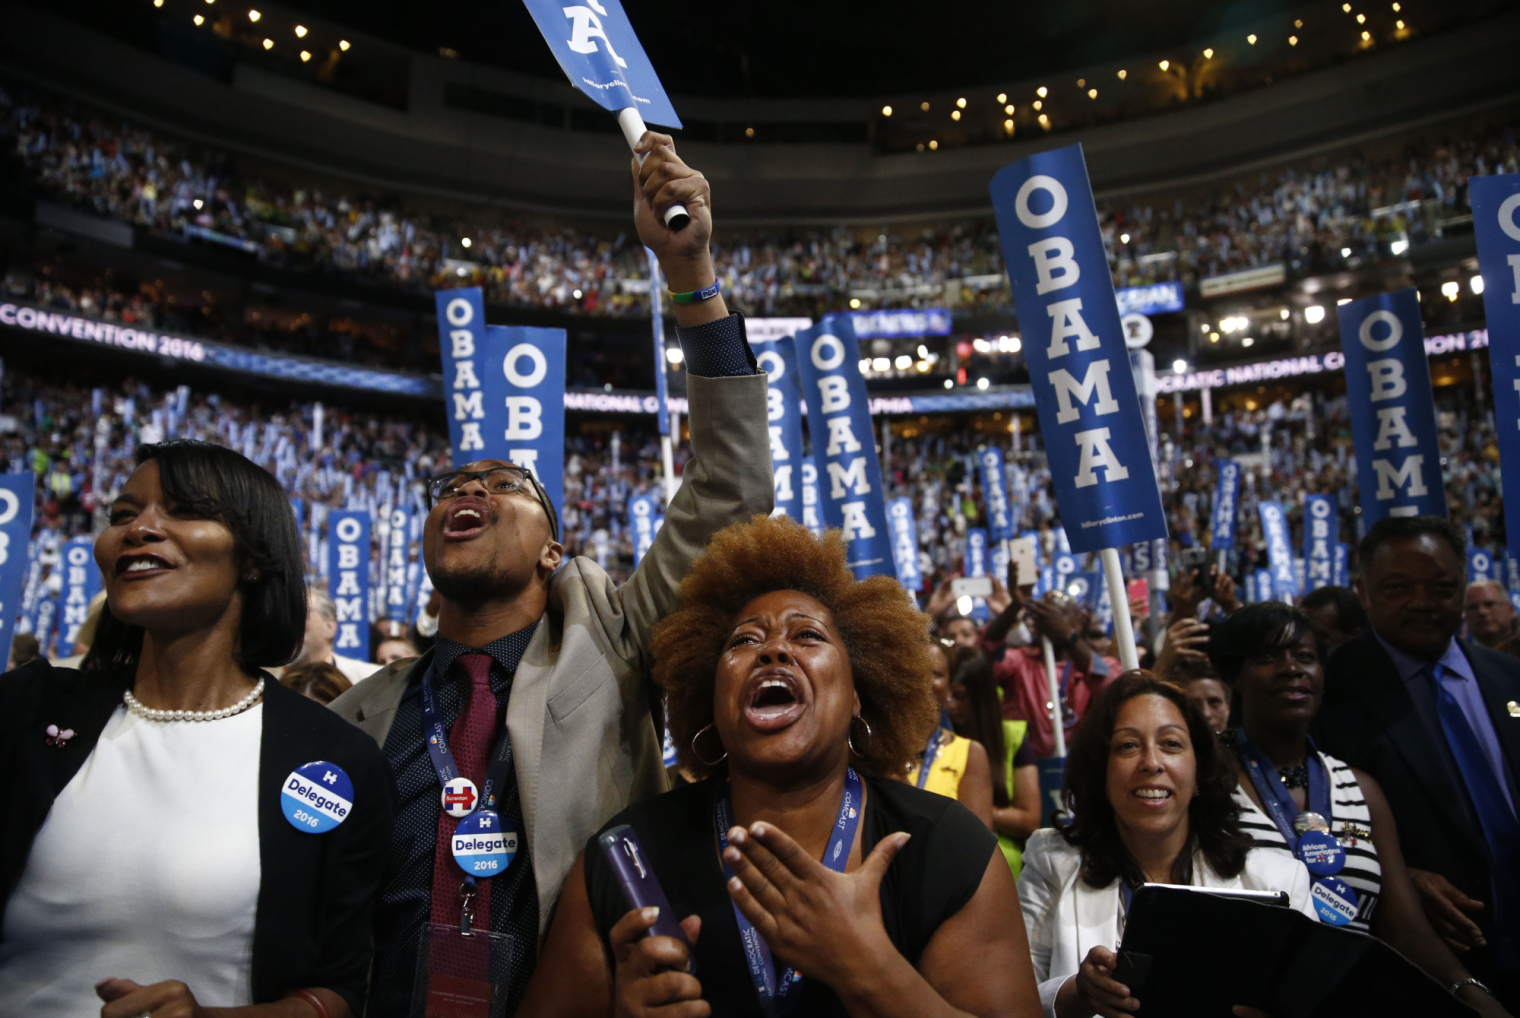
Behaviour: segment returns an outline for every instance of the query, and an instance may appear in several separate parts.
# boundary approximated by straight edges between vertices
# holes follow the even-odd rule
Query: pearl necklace
[[[130,712],[151,721],[165,722],[174,721],[213,721],[240,714],[254,705],[262,696],[265,686],[265,680],[261,677],[250,693],[237,703],[229,707],[210,711],[171,710],[150,708],[142,704],[134,695],[131,690],[124,691],[123,700]]]

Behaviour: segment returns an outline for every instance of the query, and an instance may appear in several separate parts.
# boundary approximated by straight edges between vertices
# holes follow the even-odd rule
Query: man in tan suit
[[[436,646],[422,657],[393,663],[338,698],[331,707],[378,740],[396,775],[398,800],[391,875],[376,908],[376,954],[367,1016],[389,1018],[410,1014],[419,939],[428,922],[459,924],[464,877],[446,851],[456,820],[443,814],[440,779],[424,735],[423,684],[433,691],[436,723],[447,730],[448,753],[468,779],[467,756],[479,753],[481,716],[492,711],[489,775],[505,775],[488,797],[480,772],[472,779],[505,828],[519,832],[519,849],[504,873],[480,882],[472,903],[475,924],[513,937],[510,948],[492,960],[492,977],[506,984],[511,1015],[535,964],[537,948],[573,860],[600,825],[629,804],[666,790],[647,647],[654,626],[675,604],[676,589],[714,532],[773,509],[765,375],[756,371],[739,315],[729,313],[720,294],[703,295],[716,281],[708,250],[711,227],[708,182],[676,156],[670,137],[649,133],[639,144],[646,161],[634,168],[639,239],[656,253],[672,293],[688,297],[673,305],[686,362],[692,458],[653,545],[628,583],[618,588],[595,562],[581,556],[563,564],[555,511],[532,476],[495,460],[472,463],[431,485],[432,506],[424,527],[425,568],[443,598]],[[692,221],[679,233],[668,230],[656,212],[677,203],[686,206]]]

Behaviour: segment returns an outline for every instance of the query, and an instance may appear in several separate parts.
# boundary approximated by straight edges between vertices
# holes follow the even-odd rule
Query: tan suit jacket
[[[593,560],[576,556],[551,578],[547,611],[516,672],[504,723],[512,744],[532,866],[539,895],[540,937],[546,933],[561,887],[578,853],[606,821],[630,804],[667,790],[667,782],[651,706],[658,701],[651,679],[650,637],[655,624],[675,607],[677,587],[715,532],[772,510],[774,498],[767,419],[766,375],[713,378],[688,376],[689,422],[693,454],[655,541],[628,582],[618,588]],[[330,706],[384,746],[405,688],[420,677],[430,657],[394,662],[339,697]]]

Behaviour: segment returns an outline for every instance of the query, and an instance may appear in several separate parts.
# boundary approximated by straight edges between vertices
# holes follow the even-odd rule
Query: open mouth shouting
[[[487,499],[473,496],[464,496],[454,500],[449,506],[443,520],[442,531],[444,538],[448,540],[468,540],[481,534],[492,519],[492,511]]]
[[[744,692],[742,716],[751,727],[763,733],[774,733],[785,729],[801,717],[807,706],[802,684],[790,670],[785,668],[770,667],[762,670],[751,677]]]
[[[164,558],[152,553],[121,554],[116,561],[115,575],[126,580],[138,580],[160,575],[169,571],[173,568]]]

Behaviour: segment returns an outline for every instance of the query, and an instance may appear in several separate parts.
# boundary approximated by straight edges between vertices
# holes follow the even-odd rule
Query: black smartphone
[[[1198,582],[1200,588],[1206,596],[1214,596],[1214,578],[1210,569],[1208,549],[1200,547],[1183,548],[1178,559],[1184,576],[1195,570],[1198,572]]]
[[[618,825],[599,836],[598,843],[607,861],[612,867],[622,891],[628,911],[651,907],[659,907],[659,917],[646,935],[673,937],[688,947],[687,973],[694,974],[696,967],[690,946],[633,828],[628,825]]]

